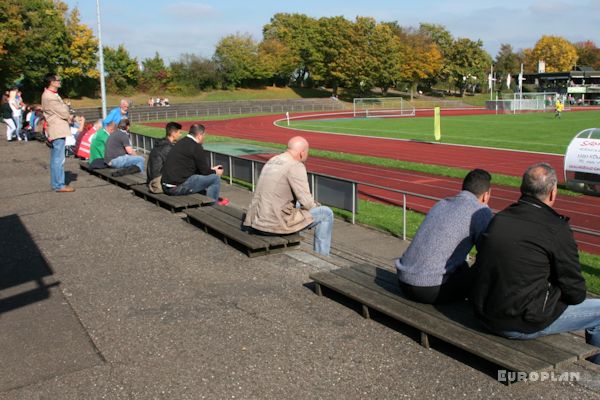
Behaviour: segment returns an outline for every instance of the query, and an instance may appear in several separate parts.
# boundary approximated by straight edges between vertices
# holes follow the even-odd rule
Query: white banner
[[[565,171],[571,171],[582,172],[600,174],[600,139],[574,138],[569,145],[565,157]]]

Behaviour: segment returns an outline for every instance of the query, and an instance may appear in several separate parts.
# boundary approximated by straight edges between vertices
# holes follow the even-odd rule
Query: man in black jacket
[[[220,205],[225,205],[229,203],[228,199],[220,199],[220,178],[223,173],[223,168],[219,165],[211,167],[209,153],[205,151],[202,144],[205,136],[205,129],[203,125],[199,124],[192,124],[188,135],[173,146],[166,159],[162,173],[162,185],[164,193],[171,195],[183,195],[197,193],[206,190],[207,196],[212,198]]]
[[[162,193],[161,177],[163,166],[166,160],[167,156],[174,144],[180,138],[182,126],[176,122],[168,122],[165,127],[166,133],[166,137],[157,142],[150,153],[147,168],[147,181],[150,191],[154,193]]]
[[[496,215],[483,235],[475,266],[477,277],[470,299],[473,304],[475,313],[488,328],[499,335],[514,339],[531,339],[555,333],[585,329],[587,343],[600,347],[600,299],[586,299],[585,281],[581,274],[577,247],[567,219],[554,211],[553,206],[557,196],[557,179],[555,170],[549,164],[541,163],[529,167],[524,174],[521,186],[521,199]],[[596,356],[589,360],[600,364],[600,357]]]

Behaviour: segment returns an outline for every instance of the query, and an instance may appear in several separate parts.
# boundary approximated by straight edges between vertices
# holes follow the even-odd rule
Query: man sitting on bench
[[[309,149],[309,144],[302,136],[292,137],[288,143],[287,151],[270,159],[263,168],[255,192],[245,219],[244,224],[258,231],[273,234],[291,234],[307,228],[315,227],[314,244],[314,249],[318,254],[329,255],[333,223],[333,214],[330,208],[317,204],[310,192],[307,174],[304,163],[308,157]]]
[[[520,200],[496,215],[483,235],[474,268],[476,277],[470,298],[476,314],[489,329],[502,336],[514,339],[532,339],[551,334],[586,329],[586,343],[600,347],[600,299],[586,299],[586,284],[581,272],[577,247],[567,218],[560,215],[552,208],[557,197],[557,178],[555,170],[547,163],[538,163],[529,167],[523,175]],[[596,355],[589,360],[600,365],[600,356]]]
[[[137,172],[144,172],[144,158],[141,156],[137,156],[132,146],[129,134],[129,128],[130,124],[128,119],[122,119],[117,126],[117,131],[111,134],[106,142],[106,148],[104,160],[110,167],[122,169],[136,166],[140,170]]]
[[[204,149],[202,144],[205,138],[205,127],[200,124],[192,124],[188,135],[175,144],[167,156],[162,172],[162,185],[164,193],[171,195],[186,195],[200,192],[206,190],[207,196],[215,200],[218,205],[227,205],[230,201],[225,198],[219,198],[220,190],[220,178],[223,173],[223,168],[219,165],[211,167],[209,154]]]
[[[180,138],[182,126],[176,122],[168,122],[165,127],[166,133],[165,138],[158,141],[152,149],[148,158],[147,173],[147,181],[150,192],[155,193],[163,193],[161,182],[162,172],[163,167],[168,154],[176,142]]]
[[[463,180],[462,191],[456,196],[444,199],[433,206],[420,226],[412,242],[400,259],[396,260],[396,267],[400,286],[404,294],[412,300],[426,304],[447,303],[465,298],[471,286],[473,274],[465,259],[486,228],[492,217],[492,212],[487,206],[491,193],[490,185],[491,177],[489,173],[479,168],[469,172]]]
[[[106,143],[111,134],[115,132],[116,128],[116,124],[114,122],[110,122],[103,128],[97,131],[93,138],[91,142],[90,151],[89,167],[93,169],[97,169],[108,168],[108,165],[104,161]]]

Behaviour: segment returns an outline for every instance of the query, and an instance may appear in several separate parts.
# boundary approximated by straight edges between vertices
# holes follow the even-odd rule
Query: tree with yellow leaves
[[[553,72],[570,71],[572,67],[576,64],[578,58],[577,51],[574,45],[564,38],[557,36],[551,36],[543,35],[530,51],[525,51],[525,56],[526,70],[532,72],[537,72],[538,61],[545,61],[545,72]]]

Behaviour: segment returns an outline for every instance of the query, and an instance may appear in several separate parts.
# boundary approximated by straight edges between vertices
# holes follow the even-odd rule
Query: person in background
[[[103,126],[106,126],[109,122],[114,122],[117,126],[121,120],[130,118],[128,112],[130,104],[128,100],[122,99],[119,106],[111,110],[103,122]]]

